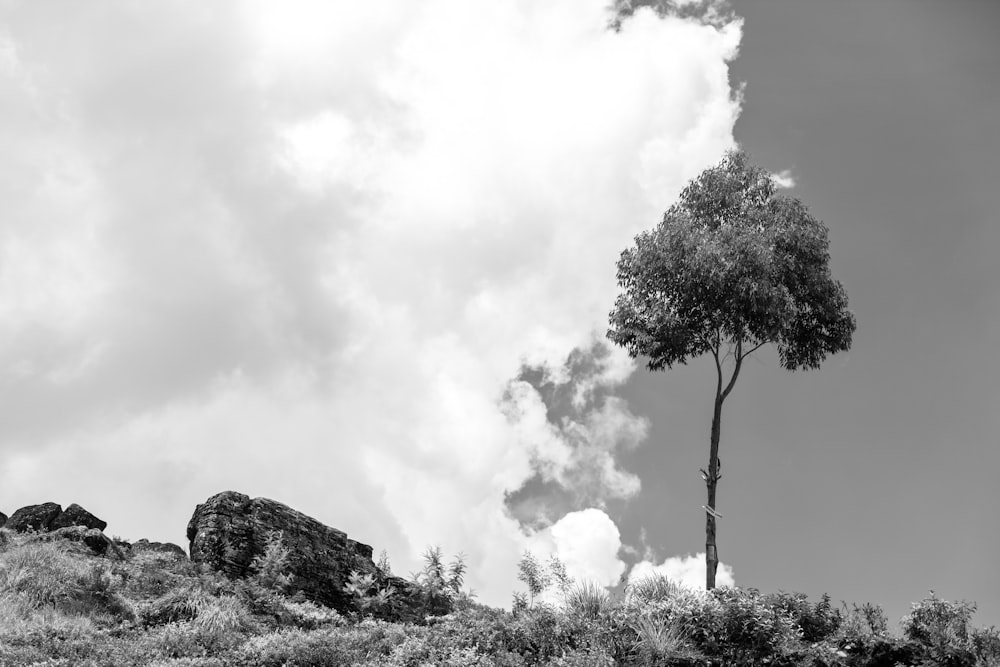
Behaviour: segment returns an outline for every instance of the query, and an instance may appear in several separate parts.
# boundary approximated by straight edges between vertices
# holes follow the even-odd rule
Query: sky
[[[719,491],[719,583],[881,604],[894,622],[927,593],[978,602],[977,625],[1000,624],[997,505],[1000,307],[998,207],[1000,12],[991,2],[738,0],[705,16],[689,6],[661,18],[642,8],[613,32],[604,0],[155,3],[0,2],[0,511],[43,502],[78,503],[108,522],[108,534],[186,544],[185,527],[196,504],[226,489],[281,501],[386,552],[397,573],[413,572],[428,545],[467,556],[469,584],[488,605],[509,605],[522,552],[560,556],[572,576],[608,585],[656,571],[697,585],[704,577],[704,486],[714,373],[707,359],[656,374],[604,342],[619,253],[657,222],[687,181],[738,145],[829,226],[833,275],[844,284],[858,325],[852,349],[808,373],[782,371],[772,350],[762,350],[745,369],[724,408]]]

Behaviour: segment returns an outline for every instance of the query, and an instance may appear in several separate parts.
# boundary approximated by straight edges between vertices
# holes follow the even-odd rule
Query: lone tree
[[[658,371],[707,353],[714,359],[717,378],[711,430],[708,470],[701,471],[707,485],[706,538],[706,588],[713,589],[719,560],[716,544],[716,489],[720,474],[719,448],[722,407],[740,373],[745,359],[767,343],[775,344],[782,365],[789,370],[818,368],[828,354],[849,349],[856,325],[842,285],[830,276],[827,228],[796,198],[779,194],[772,177],[741,152],[728,152],[719,164],[703,172],[683,189],[677,202],[667,210],[658,226],[635,237],[635,246],[623,251],[617,265],[617,280],[622,290],[609,317],[608,339],[625,348],[632,358],[644,356],[650,371]]]

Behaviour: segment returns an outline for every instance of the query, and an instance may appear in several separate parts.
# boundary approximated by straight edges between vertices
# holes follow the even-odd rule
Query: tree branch
[[[769,341],[762,341],[749,350],[742,354],[742,358],[747,357],[757,350],[764,346]]]
[[[722,372],[722,366],[719,357],[719,351],[717,347],[712,347],[712,354],[715,364],[717,372],[717,388],[716,395],[717,397],[721,395],[723,377]]]
[[[738,339],[736,345],[736,356],[735,354],[736,363],[731,377],[725,389],[721,392],[721,397],[723,401],[730,393],[735,383],[740,371],[743,360],[746,355],[742,354],[742,339]],[[719,371],[720,384],[721,386],[721,367]]]

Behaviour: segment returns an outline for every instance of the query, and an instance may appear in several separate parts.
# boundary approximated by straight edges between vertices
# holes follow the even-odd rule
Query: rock
[[[105,556],[113,554],[124,560],[124,555],[118,547],[100,529],[77,525],[59,528],[40,536],[40,539],[50,540],[55,539],[63,539],[84,544],[94,555]]]
[[[4,513],[0,512],[0,528],[4,527],[5,524],[8,518]]]
[[[213,496],[197,506],[187,528],[187,536],[190,541],[189,553],[192,561],[207,564],[233,578],[245,578],[252,574],[251,564],[254,558],[263,554],[269,534],[280,530],[283,543],[289,552],[290,591],[302,593],[305,598],[345,613],[355,610],[344,587],[352,570],[384,579],[372,560],[372,547],[349,539],[345,533],[322,523],[277,501],[264,498],[251,499],[246,495],[229,490]],[[391,583],[400,590],[400,599],[412,598],[411,583],[393,577]]]
[[[51,523],[62,511],[61,506],[55,503],[48,502],[38,505],[33,505],[20,508],[6,521],[5,527],[19,532],[35,531],[40,532],[48,530]]]
[[[182,547],[172,543],[151,542],[146,539],[141,539],[131,545],[131,549],[134,554],[140,551],[146,551],[173,555],[185,559],[187,558],[187,554]]]
[[[83,526],[87,528],[95,528],[102,531],[107,527],[107,523],[92,514],[77,504],[74,503],[69,506],[58,515],[49,525],[49,530],[72,526]]]

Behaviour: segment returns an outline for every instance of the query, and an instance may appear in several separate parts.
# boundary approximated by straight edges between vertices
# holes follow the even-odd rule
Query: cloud
[[[534,476],[507,495],[507,503],[516,518],[527,525],[547,526],[568,511],[594,506],[604,508],[609,499],[632,499],[639,491],[642,483],[635,474],[618,468],[616,457],[619,451],[634,449],[645,439],[649,428],[648,420],[633,414],[622,399],[613,395],[614,388],[621,384],[632,370],[633,364],[621,350],[614,350],[599,340],[586,349],[576,349],[561,366],[523,367],[519,377],[509,384],[501,406],[522,448],[530,453]]]
[[[628,581],[633,582],[654,575],[661,575],[678,584],[694,590],[704,590],[706,575],[705,553],[701,552],[693,555],[675,556],[667,558],[658,565],[652,560],[647,559],[636,563],[629,572]],[[720,562],[716,572],[716,585],[720,587],[731,587],[735,586],[734,572],[732,567]]]
[[[621,546],[620,534],[616,525],[606,513],[596,507],[568,513],[550,527],[534,536],[531,542],[532,552],[544,560],[551,555],[558,557],[566,567],[567,574],[576,581],[588,581],[604,586],[615,586],[626,568],[625,563],[617,557]]]
[[[795,187],[796,182],[792,175],[790,170],[787,169],[771,175],[771,178],[778,187],[787,189]]]
[[[612,392],[633,368],[621,352],[593,352],[615,294],[614,261],[636,233],[654,223],[685,182],[733,145],[732,128],[740,108],[727,76],[742,33],[739,22],[718,25],[642,12],[610,32],[604,0],[550,2],[427,0],[370,8],[358,2],[222,2],[201,6],[162,4],[138,13],[126,2],[5,4],[0,45],[0,191],[6,210],[0,225],[0,400],[0,505],[7,508],[49,500],[80,503],[107,520],[114,534],[180,542],[193,505],[223,488],[274,497],[388,551],[398,571],[411,571],[429,543],[469,555],[469,582],[488,603],[507,604],[519,555],[537,534],[579,511],[603,513],[607,500],[635,497],[640,480],[617,464],[615,453],[638,444],[646,427]],[[568,501],[543,524],[524,526],[505,501],[539,474],[566,490]],[[557,532],[550,538],[579,557],[579,570],[607,577],[616,569],[611,528],[598,514],[585,514],[600,543],[575,547]],[[527,367],[562,379],[566,400],[552,415],[539,388],[521,376]]]

